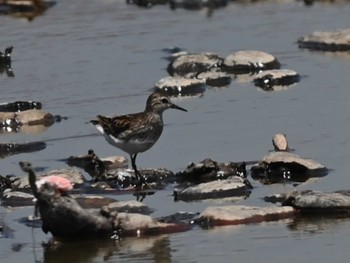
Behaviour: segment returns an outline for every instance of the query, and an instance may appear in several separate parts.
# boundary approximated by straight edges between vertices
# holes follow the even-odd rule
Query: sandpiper
[[[144,179],[137,169],[136,162],[136,158],[138,153],[146,151],[152,147],[160,137],[163,130],[163,112],[167,109],[171,108],[186,111],[188,111],[172,103],[169,97],[160,93],[153,93],[148,97],[145,109],[143,112],[119,116],[109,117],[98,115],[96,120],[91,120],[91,123],[96,126],[100,133],[102,133],[107,141],[112,145],[122,150],[130,155],[131,163],[135,173],[136,178],[138,179],[141,185],[145,183]]]

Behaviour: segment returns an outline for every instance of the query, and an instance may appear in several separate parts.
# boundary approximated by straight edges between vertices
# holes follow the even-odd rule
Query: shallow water
[[[164,48],[178,46],[192,52],[212,51],[224,57],[234,51],[245,49],[262,50],[276,55],[283,67],[298,71],[302,76],[301,82],[281,92],[264,92],[250,83],[235,81],[227,88],[205,90],[203,97],[175,99],[177,103],[189,112],[167,111],[164,117],[166,125],[164,132],[155,146],[138,157],[138,167],[165,167],[174,171],[184,169],[188,162],[197,162],[209,157],[220,162],[258,160],[272,148],[271,139],[276,132],[286,132],[291,146],[299,155],[314,159],[332,169],[328,176],[299,185],[297,189],[314,189],[328,191],[350,188],[348,176],[350,154],[349,149],[349,137],[350,119],[348,115],[349,93],[348,81],[350,62],[349,54],[314,52],[299,49],[296,42],[299,37],[317,30],[332,30],[347,27],[349,20],[350,4],[315,4],[309,7],[298,1],[272,1],[250,4],[231,4],[207,17],[205,11],[170,10],[168,6],[158,6],[148,9],[128,5],[123,1],[105,0],[101,1],[61,0],[55,6],[31,22],[7,16],[0,16],[1,50],[10,45],[14,45],[12,66],[16,78],[7,78],[5,74],[0,75],[2,94],[0,102],[19,100],[36,100],[42,102],[46,111],[69,118],[40,133],[1,134],[1,141],[17,142],[46,141],[48,145],[45,150],[29,154],[14,155],[2,160],[0,174],[22,174],[17,163],[26,159],[38,167],[59,168],[65,166],[59,159],[86,153],[91,147],[100,156],[123,154],[105,142],[88,121],[98,114],[124,114],[143,110],[150,88],[161,78],[167,76]],[[303,222],[288,220],[256,225],[224,227],[207,230],[196,228],[188,232],[146,239],[127,239],[119,242],[67,244],[56,252],[45,252],[40,244],[50,238],[39,229],[32,229],[17,222],[19,218],[32,213],[32,208],[8,209],[0,206],[0,216],[14,232],[14,238],[0,239],[0,262],[60,262],[70,256],[73,262],[226,262],[231,259],[250,263],[258,257],[260,261],[309,262],[343,262],[348,258],[349,228],[350,220],[344,219],[307,220]],[[199,212],[209,205],[218,203],[211,201],[188,203],[173,201],[171,187],[145,199],[145,203],[156,210],[154,217],[162,216],[181,211]],[[290,184],[265,186],[253,181],[255,187],[250,197],[237,203],[265,206],[261,198],[268,194],[288,191],[293,188]],[[19,252],[12,251],[13,244],[19,244]],[[116,198],[126,200],[133,198],[125,195]]]

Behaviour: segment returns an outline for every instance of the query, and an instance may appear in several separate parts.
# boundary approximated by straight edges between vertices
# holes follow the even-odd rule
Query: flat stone
[[[340,192],[334,192],[328,193],[316,191],[307,190],[307,191],[298,192],[296,191],[288,195],[286,199],[283,203],[283,205],[291,206],[303,213],[318,213],[331,215],[333,213],[341,213],[350,214],[350,197],[349,193]]]
[[[3,192],[1,200],[2,201],[2,205],[8,207],[16,207],[29,206],[33,206],[34,204],[34,196],[31,194],[18,191],[12,191],[9,189],[8,189]]]
[[[272,69],[276,69],[280,68],[280,64],[278,60],[272,55],[268,53],[262,51],[250,50],[244,50],[238,51],[233,53],[229,55],[224,59],[223,66],[224,69],[230,72],[239,73],[245,73],[257,71],[262,70]]]
[[[134,213],[143,214],[147,215],[152,213],[154,211],[141,202],[136,201],[132,200],[128,200],[130,201],[120,201],[114,202],[108,205],[108,209],[111,211],[117,211],[118,213],[122,212],[129,213]]]
[[[42,142],[38,141],[40,142],[21,143],[0,143],[0,158],[4,158],[8,156],[22,153],[26,153],[40,151],[46,148],[46,142]]]
[[[258,86],[267,91],[277,90],[281,90],[286,89],[286,87],[291,85],[297,82],[299,82],[300,78],[300,76],[296,71],[288,69],[275,69],[273,70],[266,70],[261,72],[255,76],[254,81],[254,85]]]
[[[267,221],[275,221],[292,217],[294,216],[295,212],[294,208],[290,206],[278,207],[277,206],[265,207],[239,206],[237,205],[231,205],[227,206],[212,206],[205,209],[199,216],[198,222],[203,226],[207,227],[208,226],[233,225],[242,224],[246,224],[259,223]]]
[[[329,51],[350,51],[350,28],[335,31],[325,32],[317,31],[308,36],[301,37],[298,41],[299,48],[304,48],[316,50]]]
[[[95,209],[100,208],[103,206],[108,206],[108,205],[113,203],[117,201],[113,198],[103,196],[91,195],[72,195],[72,196],[82,208],[87,209]]]
[[[206,89],[205,80],[199,79],[192,79],[181,77],[166,77],[161,79],[155,84],[155,85],[153,90],[157,92],[163,92],[170,96],[188,96],[195,95],[203,93]]]
[[[0,112],[0,127],[11,127],[23,125],[40,125],[40,124],[44,125],[49,126],[53,124],[55,120],[55,118],[53,115],[42,110],[25,110],[27,111],[15,112]]]
[[[200,73],[208,71],[214,68],[220,67],[222,63],[223,59],[216,54],[212,53],[200,53],[194,54],[183,55],[177,58],[169,64],[167,69],[169,74],[172,76],[185,76],[190,77],[190,76],[194,77]]]
[[[0,112],[18,112],[22,111],[35,109],[39,110],[42,109],[42,103],[37,101],[13,101],[15,102],[0,103]]]
[[[234,176],[224,180],[218,180],[210,182],[204,183],[198,184],[200,185],[191,186],[183,190],[179,190],[175,189],[174,192],[175,200],[179,200],[188,201],[213,198],[213,199],[217,198],[221,198],[231,196],[242,196],[243,199],[250,194],[251,190],[251,185],[246,183],[247,179],[236,176]]]

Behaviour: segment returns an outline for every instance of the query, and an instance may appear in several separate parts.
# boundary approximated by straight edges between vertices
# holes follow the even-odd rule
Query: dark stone
[[[296,72],[292,70],[282,69],[278,69],[276,70],[269,70],[263,71],[256,75],[254,79],[254,83],[257,87],[258,86],[267,91],[270,91],[282,89],[288,86],[300,81],[300,75]],[[278,87],[282,87],[283,88],[278,88]]]
[[[32,109],[42,109],[42,104],[41,102],[33,101],[14,101],[16,102],[2,103],[0,105],[0,112],[17,112],[24,111]]]
[[[0,143],[0,158],[4,158],[8,156],[22,153],[26,153],[40,151],[46,148],[46,142],[42,142],[38,141],[40,142],[33,142],[20,144],[16,143]]]
[[[154,6],[157,5],[164,5],[168,3],[168,0],[126,0],[126,3],[129,4],[133,4],[138,6],[141,7],[149,8]]]
[[[237,175],[242,177],[246,177],[246,167],[245,163],[235,163],[231,162],[225,163],[218,163],[210,159],[206,159],[196,164],[190,163],[187,167],[187,169],[181,172],[176,173],[177,180],[180,182],[188,181],[196,183],[206,182],[219,179],[225,179],[231,176]]]

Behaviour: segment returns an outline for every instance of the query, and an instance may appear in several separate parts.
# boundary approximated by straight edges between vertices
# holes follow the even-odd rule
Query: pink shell
[[[62,191],[69,191],[73,189],[73,185],[70,180],[61,176],[53,175],[49,175],[51,176],[47,176],[43,177],[36,182],[37,187],[40,188],[43,184],[48,183],[58,187],[56,188]]]

